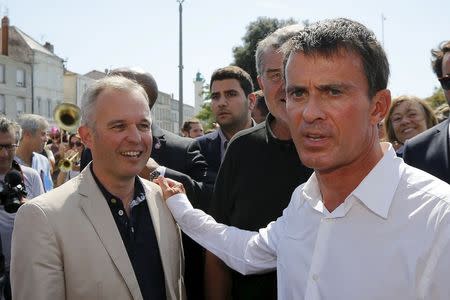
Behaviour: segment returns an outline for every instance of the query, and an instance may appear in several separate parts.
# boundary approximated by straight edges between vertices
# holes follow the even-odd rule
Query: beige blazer
[[[12,240],[11,279],[13,298],[18,300],[101,299],[143,299],[130,261],[107,202],[95,182],[89,167],[86,167],[80,175],[61,186],[28,202],[19,209],[16,217]],[[160,188],[154,183],[142,179],[159,246],[164,271],[167,299],[185,299],[185,294],[183,278],[184,264],[180,232],[163,200]]]

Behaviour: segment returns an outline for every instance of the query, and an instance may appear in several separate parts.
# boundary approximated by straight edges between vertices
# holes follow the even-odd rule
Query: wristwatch
[[[149,176],[149,180],[151,181],[159,177],[162,174],[157,170],[155,170],[151,172]]]

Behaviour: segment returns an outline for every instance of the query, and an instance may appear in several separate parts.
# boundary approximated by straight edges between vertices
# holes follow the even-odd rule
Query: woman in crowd
[[[76,134],[71,134],[69,137],[69,141],[68,148],[64,154],[64,158],[61,159],[59,163],[59,169],[60,171],[57,178],[56,182],[56,186],[59,186],[65,182],[76,176],[80,173],[80,167],[79,163],[82,152],[84,148],[84,144],[81,142],[81,138]]]
[[[415,96],[400,96],[393,99],[390,109],[386,118],[385,119],[385,128],[387,136],[387,140],[393,145],[396,150],[398,156],[402,157],[403,151],[403,146],[406,140],[411,138],[431,127],[437,124],[437,120],[431,108],[427,103]]]

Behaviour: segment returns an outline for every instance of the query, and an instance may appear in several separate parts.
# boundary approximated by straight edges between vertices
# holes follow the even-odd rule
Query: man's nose
[[[127,131],[127,140],[134,142],[139,142],[141,139],[141,133],[139,129],[138,129],[136,125],[131,125],[133,126],[129,126],[129,128]]]
[[[223,106],[227,105],[228,101],[226,97],[223,95],[221,95],[217,101],[218,106]]]
[[[315,96],[311,95],[310,95],[308,100],[307,100],[303,110],[303,119],[307,122],[311,123],[318,119],[324,119],[325,115],[322,108],[322,104],[319,98]]]
[[[0,146],[0,156],[4,156],[8,155],[8,151],[7,148],[2,146],[1,148]]]

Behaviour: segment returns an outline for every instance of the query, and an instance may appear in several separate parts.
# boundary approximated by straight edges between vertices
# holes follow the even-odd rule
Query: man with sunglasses
[[[0,116],[0,187],[4,186],[4,181],[6,174],[12,170],[16,170],[21,173],[27,194],[27,199],[31,199],[45,192],[38,173],[34,169],[18,164],[14,159],[18,143],[20,139],[20,127],[14,122]],[[0,206],[0,222],[1,250],[0,255],[4,256],[4,270],[5,280],[0,297],[2,299],[11,299],[11,293],[9,285],[10,255],[11,257],[11,237],[16,213],[9,213],[5,211],[3,203]]]
[[[406,163],[423,170],[450,184],[450,119],[447,120],[435,126],[407,141],[404,148],[403,158]],[[433,57],[432,64],[433,70],[440,82],[448,103],[450,104],[450,40],[441,43],[440,47],[431,51]]]

